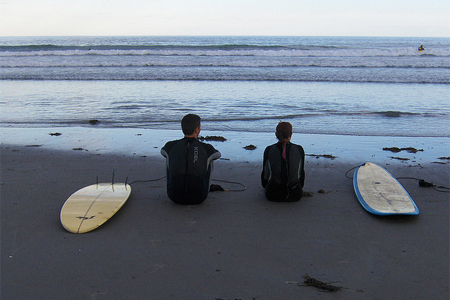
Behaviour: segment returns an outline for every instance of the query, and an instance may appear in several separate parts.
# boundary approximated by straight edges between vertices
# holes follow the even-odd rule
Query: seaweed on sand
[[[409,158],[395,157],[392,156],[389,158],[398,160],[402,161],[406,161],[411,160]]]
[[[311,277],[307,275],[305,275],[304,277],[303,275],[304,283],[307,286],[312,286],[322,291],[331,292],[336,292],[341,290],[343,288],[341,287],[335,286],[328,283],[323,282]]]
[[[200,136],[197,138],[201,141],[214,141],[223,142],[227,140],[227,139],[221,136],[210,136],[202,137],[204,136]]]
[[[423,149],[419,149],[419,150],[415,148],[411,147],[402,148],[394,147],[384,147],[383,150],[386,151],[390,151],[396,153],[403,151],[407,151],[409,153],[416,153],[420,151],[422,152],[424,151]]]
[[[337,157],[333,155],[329,154],[306,154],[306,156],[316,157],[316,159],[321,158],[321,157],[324,158],[328,158],[332,160],[336,159]]]

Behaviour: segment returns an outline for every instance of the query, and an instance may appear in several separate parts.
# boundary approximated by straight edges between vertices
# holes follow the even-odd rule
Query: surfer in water
[[[425,50],[422,44],[418,49],[418,51],[422,51]]]
[[[213,160],[219,159],[222,154],[211,145],[199,141],[198,137],[201,130],[201,118],[197,115],[189,114],[184,116],[181,122],[182,130],[184,134],[184,138],[177,140],[167,142],[161,150],[161,154],[166,158],[167,190],[167,194],[172,201],[178,204],[200,204],[207,198],[209,191],[209,186],[213,163]]]
[[[265,189],[266,198],[271,201],[284,202],[289,202],[301,200],[305,178],[304,164],[305,162],[305,155],[303,147],[299,145],[290,142],[292,135],[292,125],[288,122],[280,122],[276,128],[276,135],[278,142],[267,147],[264,152],[263,161],[263,170],[261,176],[261,181],[262,185]]]

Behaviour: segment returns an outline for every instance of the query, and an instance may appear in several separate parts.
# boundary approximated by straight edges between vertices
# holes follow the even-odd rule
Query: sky
[[[141,36],[164,35],[233,35],[298,36],[393,36],[416,37],[450,37],[450,0],[307,0],[81,0],[0,0],[0,36],[81,36],[128,35]]]

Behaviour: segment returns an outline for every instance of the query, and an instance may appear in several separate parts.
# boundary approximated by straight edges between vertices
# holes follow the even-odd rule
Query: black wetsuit
[[[286,143],[286,159],[282,158],[283,144],[279,142],[267,147],[264,152],[263,169],[261,176],[261,181],[262,185],[265,189],[265,194],[268,200],[273,201],[296,201],[300,200],[302,196],[305,177],[304,164],[305,158],[305,154],[302,146],[291,143]]]
[[[170,199],[174,202],[180,204],[200,204],[208,197],[210,177],[212,169],[212,161],[221,157],[221,153],[212,146],[201,142],[194,138],[186,138],[168,142],[161,150],[161,154],[166,157],[167,175],[167,192]]]

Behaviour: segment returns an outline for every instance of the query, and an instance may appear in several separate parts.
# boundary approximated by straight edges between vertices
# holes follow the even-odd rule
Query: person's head
[[[288,122],[281,122],[277,125],[276,130],[276,136],[280,142],[289,142],[291,138],[292,134],[292,125]]]
[[[197,137],[200,132],[201,125],[200,122],[201,120],[199,116],[194,114],[189,114],[185,116],[184,116],[181,122],[181,124],[182,130],[185,136],[192,136]]]

